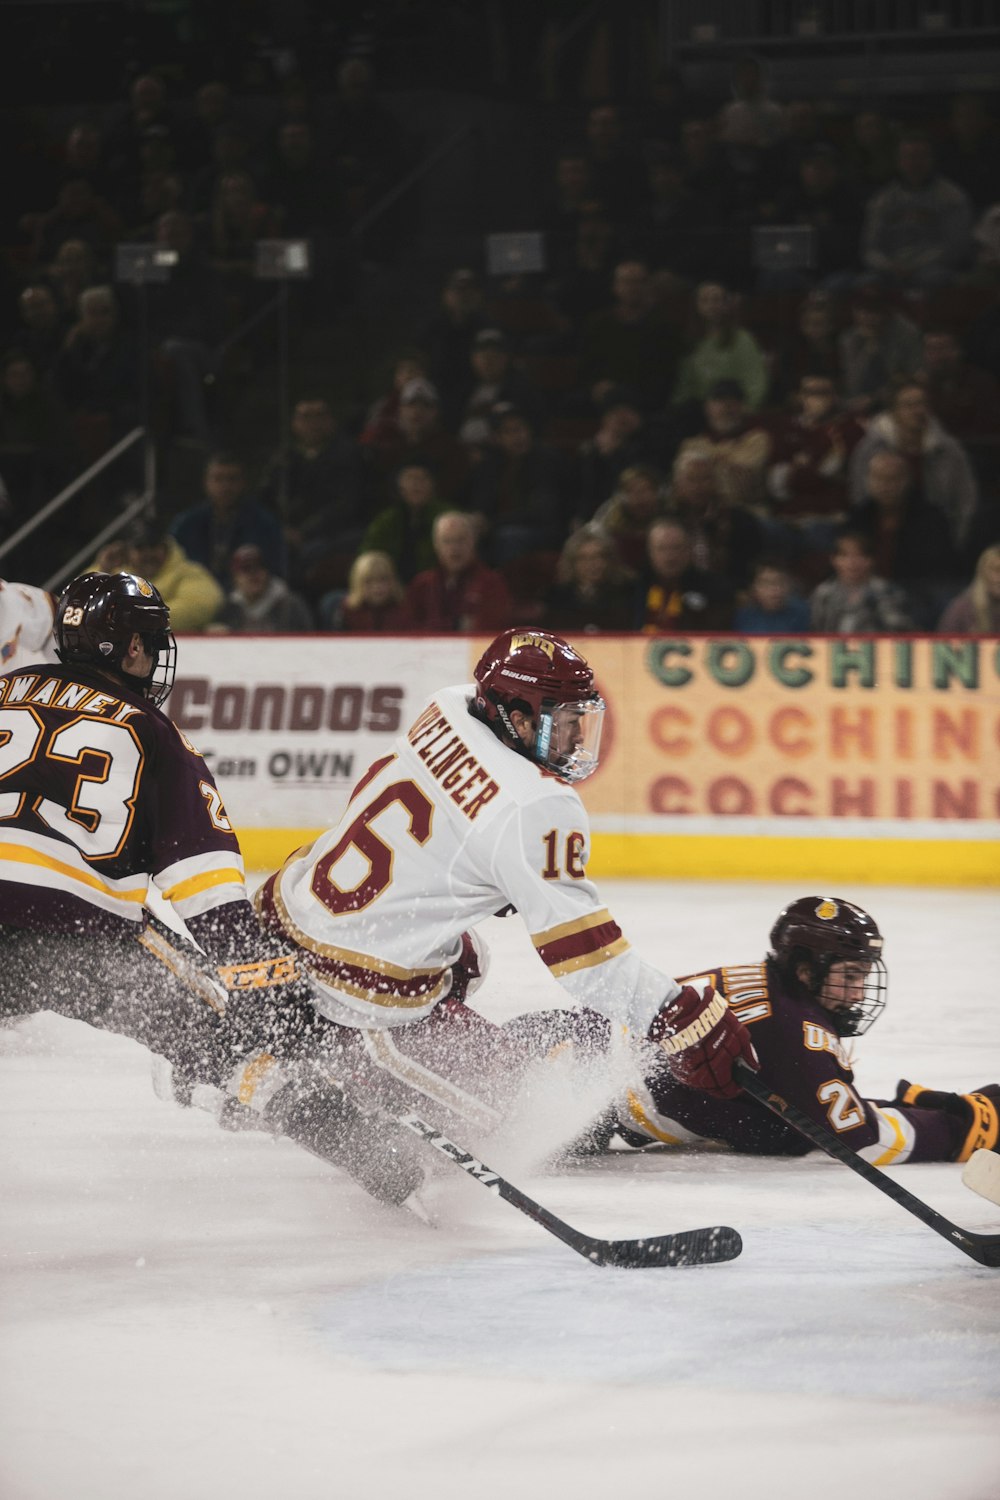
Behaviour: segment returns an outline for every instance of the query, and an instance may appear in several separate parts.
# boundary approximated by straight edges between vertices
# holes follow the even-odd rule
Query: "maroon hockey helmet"
[[[543,630],[513,628],[500,634],[483,653],[474,671],[477,694],[471,709],[503,742],[566,781],[580,781],[597,770],[605,703],[595,689],[593,672],[587,662],[562,638]],[[534,721],[534,732],[529,744],[518,733],[510,715],[518,710]]]
[[[163,703],[171,689],[176,668],[176,644],[170,628],[169,609],[158,590],[144,578],[127,573],[86,573],[69,583],[56,607],[54,626],[59,660],[68,665],[88,665],[120,677],[125,684],[140,689],[155,706]],[[143,679],[124,672],[122,663],[134,634],[139,634],[154,662],[148,675]]]
[[[842,1035],[858,1035],[869,1029],[886,1004],[887,976],[882,956],[883,938],[873,918],[861,908],[840,898],[813,896],[796,899],[780,913],[770,933],[770,957],[789,982],[802,987],[829,1010],[836,1030]],[[830,993],[829,976],[834,963],[857,967],[853,987],[838,996]],[[805,981],[800,974],[805,965],[810,976]]]

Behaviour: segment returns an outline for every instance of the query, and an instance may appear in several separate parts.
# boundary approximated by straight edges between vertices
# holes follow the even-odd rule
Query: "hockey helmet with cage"
[[[543,630],[516,628],[505,631],[494,640],[481,657],[474,671],[477,691],[471,710],[507,745],[565,781],[574,782],[590,776],[598,767],[605,703],[594,687],[593,671],[585,660],[561,638]],[[533,721],[533,731],[525,740],[510,716],[518,711]]]
[[[169,609],[158,590],[144,578],[127,573],[91,573],[81,575],[70,583],[57,603],[54,626],[59,660],[67,665],[89,665],[118,677],[127,685],[139,688],[152,704],[161,706],[172,688],[176,666],[176,644],[170,628]],[[125,672],[122,663],[135,634],[141,637],[146,650],[153,660],[149,673],[143,678]]]
[[[887,975],[882,956],[883,938],[873,918],[861,908],[840,898],[812,896],[796,899],[780,913],[770,933],[770,958],[790,984],[800,987],[829,1010],[835,1028],[840,1035],[858,1035],[868,1030],[886,1005]],[[856,982],[838,998],[829,994],[828,977],[834,964],[857,965]]]

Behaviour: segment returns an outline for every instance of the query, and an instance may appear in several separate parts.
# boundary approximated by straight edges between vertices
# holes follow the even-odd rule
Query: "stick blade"
[[[973,1191],[994,1204],[1000,1206],[1000,1155],[993,1151],[985,1149],[979,1149],[973,1152],[963,1169],[962,1182]]]
[[[615,1241],[594,1241],[584,1252],[587,1258],[599,1265],[608,1265],[626,1269],[657,1268],[720,1263],[734,1259],[742,1252],[742,1238],[736,1230],[727,1226],[715,1226],[706,1228],[635,1240]]]

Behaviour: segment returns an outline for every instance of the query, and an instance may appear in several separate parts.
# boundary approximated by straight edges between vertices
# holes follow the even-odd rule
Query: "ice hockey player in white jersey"
[[[474,684],[445,688],[432,698],[391,753],[375,763],[360,782],[338,824],[292,857],[260,890],[257,901],[263,921],[299,946],[326,1017],[353,1032],[356,1046],[385,1068],[439,1099],[441,1075],[466,1084],[503,1068],[512,1041],[464,1003],[482,972],[482,951],[469,929],[507,905],[515,908],[527,927],[540,959],[576,1002],[661,1045],[679,1079],[724,1098],[738,1093],[731,1067],[739,1056],[757,1065],[749,1034],[712,988],[686,989],[635,953],[587,875],[590,828],[576,785],[598,767],[604,707],[588,664],[568,643],[544,631],[513,628],[495,639],[476,666]]]
[[[27,664],[57,661],[53,634],[55,601],[52,595],[41,588],[0,578],[0,674],[21,669]]]

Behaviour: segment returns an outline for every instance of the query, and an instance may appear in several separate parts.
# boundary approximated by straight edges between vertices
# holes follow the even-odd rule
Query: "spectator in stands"
[[[376,469],[385,477],[406,467],[419,466],[433,470],[441,497],[453,502],[462,491],[469,474],[469,454],[443,425],[440,398],[436,387],[423,378],[415,378],[404,385],[399,394],[398,437],[394,440],[389,437],[377,448],[369,449]]]
[[[754,565],[747,600],[734,611],[733,630],[745,635],[783,635],[808,633],[810,626],[810,608],[808,603],[795,592],[792,576],[782,560],[776,557],[760,557]]]
[[[403,388],[413,380],[428,380],[428,362],[423,352],[414,347],[400,349],[392,363],[392,372],[388,391],[374,400],[368,408],[358,441],[362,449],[378,450],[398,443],[401,438],[399,419],[400,395]]]
[[[813,291],[802,300],[797,311],[794,330],[782,342],[774,363],[770,396],[772,404],[781,404],[795,397],[803,376],[813,374],[826,376],[833,382],[840,382],[840,363],[835,306],[832,297],[824,291]]]
[[[79,298],[83,291],[98,283],[97,259],[91,246],[81,239],[66,239],[57,249],[48,268],[48,277],[57,305],[60,318],[71,324],[78,318]]]
[[[673,393],[673,403],[703,402],[713,387],[723,380],[739,382],[747,406],[754,410],[762,405],[768,390],[769,374],[766,356],[754,336],[738,322],[739,299],[719,283],[706,281],[697,286],[695,299],[696,329],[692,347],[681,363]]]
[[[434,566],[435,559],[432,536],[433,522],[449,508],[447,501],[439,494],[432,470],[419,464],[408,464],[400,469],[395,477],[395,498],[390,504],[376,514],[366,530],[362,541],[361,551],[380,551],[389,555],[401,580],[406,584],[418,573]]]
[[[167,280],[150,284],[146,289],[149,341],[168,377],[179,433],[208,445],[211,437],[205,382],[215,369],[214,348],[224,332],[222,288],[219,278],[195,243],[193,220],[186,213],[176,210],[160,215],[155,228],[155,243],[176,256]]]
[[[608,225],[609,237],[614,232],[594,182],[587,153],[583,148],[571,147],[558,152],[553,165],[551,183],[543,218],[551,264],[560,269],[569,264],[582,225],[597,218]]]
[[[984,550],[978,559],[973,582],[950,602],[943,612],[937,627],[940,632],[1000,635],[1000,545],[992,545]]]
[[[896,177],[867,201],[861,241],[861,259],[872,273],[903,287],[931,288],[951,284],[957,272],[971,260],[972,205],[964,191],[937,171],[932,144],[927,137],[912,131],[901,134],[897,148]]]
[[[408,629],[409,619],[405,605],[405,592],[391,557],[386,553],[378,551],[364,551],[356,557],[350,571],[347,592],[335,608],[331,622],[331,629],[356,633],[398,633]]]
[[[95,458],[138,417],[136,350],[121,321],[117,297],[110,286],[95,286],[82,292],[79,299],[79,319],[69,332],[53,368],[53,383],[73,421],[76,439],[87,458]]]
[[[25,286],[18,297],[18,308],[20,324],[13,337],[15,346],[30,358],[40,373],[48,374],[64,341],[68,326],[61,316],[51,287],[44,282],[38,281]]]
[[[100,559],[107,569],[133,572],[149,580],[159,591],[170,610],[172,629],[182,632],[202,631],[214,620],[224,601],[224,590],[207,568],[187,556],[180,544],[157,522],[138,522],[125,537],[124,555],[119,559],[106,554]]]
[[[565,542],[557,564],[555,581],[545,595],[542,614],[545,626],[560,633],[573,632],[627,631],[632,628],[634,615],[634,574],[623,563],[613,540],[600,526],[590,523],[577,529]]]
[[[613,386],[606,391],[599,404],[600,418],[598,427],[593,437],[584,440],[578,451],[579,477],[579,500],[573,511],[576,519],[587,520],[593,516],[596,509],[614,494],[623,470],[646,460],[649,450],[643,415],[637,400],[626,387]]]
[[[940,164],[943,175],[966,193],[976,211],[981,212],[997,199],[997,164],[1000,157],[1000,126],[981,93],[962,92],[951,99],[947,126],[940,153]]]
[[[312,126],[302,119],[283,123],[278,132],[274,160],[262,191],[277,215],[282,234],[291,237],[306,236],[343,227],[346,222],[342,195],[335,172],[331,168],[326,150],[319,146]]]
[[[539,394],[530,381],[513,363],[510,345],[501,330],[487,327],[475,335],[470,359],[472,379],[463,407],[458,435],[463,443],[471,447],[480,447],[489,441],[492,433],[491,413],[498,404],[511,404],[524,413],[535,427],[541,417],[541,403]]]
[[[483,290],[480,277],[471,268],[457,268],[450,273],[441,294],[439,308],[432,318],[420,329],[416,342],[427,355],[431,380],[441,392],[449,416],[458,414],[463,394],[467,388],[470,354],[476,333],[486,325],[483,309]]]
[[[432,530],[432,541],[436,561],[434,567],[418,573],[410,582],[406,596],[406,606],[412,630],[425,632],[459,632],[489,634],[505,629],[511,622],[512,601],[504,576],[482,562],[477,555],[477,525],[473,516],[457,511],[446,511],[435,519]]]
[[[337,69],[337,92],[332,104],[329,151],[348,222],[355,223],[405,176],[410,152],[396,116],[376,98],[374,73],[366,59],[351,56]],[[408,217],[402,204],[395,214],[391,209],[376,222],[365,241],[365,254],[388,252],[398,245]]]
[[[623,564],[635,573],[640,572],[647,558],[647,541],[650,525],[667,514],[666,489],[662,473],[653,466],[639,463],[622,470],[617,488],[605,503],[598,508],[593,517],[592,525],[612,540]]]
[[[32,255],[35,260],[48,260],[66,239],[82,240],[103,258],[123,233],[123,219],[106,200],[98,196],[86,178],[74,178],[62,183],[55,203],[48,211],[32,218]]]
[[[987,371],[969,363],[964,356],[958,337],[950,329],[928,328],[923,333],[923,361],[921,373],[933,415],[955,438],[964,443],[995,442],[1000,434],[1000,381]]]
[[[884,404],[895,382],[902,378],[915,375],[920,366],[923,353],[920,332],[915,324],[892,308],[889,293],[875,284],[857,289],[851,299],[851,324],[839,335],[838,344],[844,398],[851,409],[861,414],[867,414]]]
[[[220,177],[208,213],[208,256],[212,265],[226,281],[226,289],[231,297],[244,296],[244,283],[252,276],[256,242],[273,238],[280,230],[280,219],[273,207],[263,201],[249,172],[226,172],[225,177]]]
[[[722,108],[719,115],[719,134],[724,142],[742,147],[749,146],[765,151],[782,141],[786,129],[783,108],[769,96],[769,82],[766,67],[759,57],[748,54],[736,59],[732,67],[731,80],[733,100]]]
[[[178,157],[181,147],[181,133],[169,101],[164,83],[155,74],[144,74],[135,78],[130,88],[128,108],[112,126],[107,135],[105,153],[116,187],[115,203],[121,207],[134,201],[143,165],[147,162],[151,144],[159,144],[170,157],[168,165],[172,166]]]
[[[705,203],[690,193],[684,179],[683,164],[679,150],[661,146],[652,151],[647,164],[647,179],[641,218],[637,218],[635,234],[647,263],[654,268],[667,268],[678,276],[693,277],[703,270],[706,240],[720,227],[718,221],[706,207]]]
[[[965,450],[931,414],[926,390],[918,381],[902,381],[894,391],[889,407],[871,421],[864,437],[855,449],[849,464],[849,493],[852,504],[858,504],[863,497],[870,458],[877,451],[888,449],[906,458],[914,478],[926,501],[943,513],[948,522],[953,544],[960,548],[964,543],[978,500],[976,480]]]
[[[851,527],[864,530],[872,541],[876,574],[903,587],[909,595],[917,625],[933,627],[945,599],[949,598],[957,570],[957,559],[948,523],[941,510],[927,503],[917,487],[910,465],[905,456],[886,448],[873,450],[867,465],[864,496],[851,515]]]
[[[291,442],[288,450],[275,453],[267,467],[259,490],[262,501],[279,515],[289,553],[291,578],[307,582],[311,571],[330,553],[352,556],[359,547],[364,529],[363,474],[357,446],[338,424],[329,401],[316,393],[297,400],[291,418]]]
[[[596,211],[581,217],[565,256],[553,261],[556,274],[545,284],[545,294],[558,315],[574,328],[582,327],[587,320],[607,305],[608,291],[619,250],[619,243],[612,222],[601,213]]]
[[[879,110],[867,107],[854,115],[851,124],[851,136],[846,149],[846,166],[849,175],[861,194],[867,197],[887,184],[895,175],[897,155],[897,131],[895,123]]]
[[[243,461],[234,454],[220,451],[210,455],[204,470],[205,501],[179,514],[169,529],[188,557],[207,568],[221,585],[228,586],[230,579],[230,558],[239,547],[248,544],[258,546],[276,574],[285,576],[287,569],[285,544],[280,525],[273,513],[249,498],[247,473]]]
[[[234,552],[230,562],[232,586],[212,628],[216,632],[251,634],[294,633],[313,630],[312,616],[304,600],[290,589],[285,581],[271,572],[264,554],[256,545],[245,544]]]
[[[834,380],[823,372],[808,372],[800,378],[792,412],[777,418],[772,427],[773,444],[767,471],[767,488],[775,517],[788,520],[808,535],[811,543],[828,550],[833,540],[832,523],[843,518],[847,509],[847,461],[865,432],[858,420],[842,407]]]
[[[234,123],[225,123],[216,130],[212,138],[211,157],[195,174],[191,185],[190,196],[192,210],[197,214],[209,212],[222,179],[228,175],[243,173],[249,170],[250,160],[250,147],[245,133]]]
[[[620,110],[613,104],[605,102],[594,105],[589,111],[586,124],[586,161],[590,183],[596,198],[614,223],[629,224],[640,215],[645,189],[645,172],[641,156],[635,145],[628,140]]]
[[[716,466],[709,454],[690,451],[675,460],[667,504],[667,514],[681,521],[688,533],[693,561],[697,566],[720,577],[734,590],[747,584],[753,562],[762,549],[764,538],[762,524],[750,509],[725,498],[719,489]]]
[[[720,495],[728,502],[766,509],[765,477],[773,442],[767,430],[750,418],[742,385],[737,380],[723,379],[711,386],[703,405],[703,426],[701,431],[681,444],[676,457],[685,457],[691,453],[706,454],[712,459],[715,469],[715,483]]]
[[[567,498],[567,471],[562,455],[553,447],[540,443],[527,413],[511,403],[499,403],[491,412],[491,438],[472,474],[469,490],[471,508],[481,518],[485,528],[487,555],[498,568],[529,552],[558,549],[564,533]]]
[[[693,563],[690,538],[682,522],[666,518],[654,522],[648,532],[646,565],[637,585],[634,624],[637,629],[650,633],[668,633],[699,630],[727,630],[732,619],[732,595],[722,581]]]
[[[630,387],[644,411],[661,405],[673,385],[677,371],[678,341],[674,328],[654,304],[648,267],[639,260],[626,260],[615,266],[612,283],[613,304],[589,318],[582,329],[580,345],[581,375],[595,405],[599,406],[606,393],[617,384]]]
[[[834,577],[819,584],[810,597],[811,628],[817,632],[843,634],[904,631],[914,628],[908,599],[903,591],[875,573],[874,549],[871,539],[865,531],[844,528],[835,543],[831,558]]]
[[[741,257],[741,246],[738,240],[733,245],[732,220],[739,194],[737,176],[718,141],[714,120],[692,116],[683,122],[681,130],[681,151],[684,185],[690,197],[699,207],[699,215],[712,232],[705,237],[703,273],[724,277]]]
[[[215,141],[222,130],[236,128],[232,95],[225,81],[215,79],[202,84],[196,91],[194,97],[194,116],[185,132],[183,162],[185,168],[195,170],[203,166],[212,153]]]
[[[762,287],[810,286],[818,282],[831,290],[838,290],[855,280],[862,215],[861,201],[856,191],[846,180],[839,156],[833,146],[823,141],[816,141],[805,150],[794,168],[794,180],[776,194],[770,218],[775,224],[804,226],[814,230],[814,257],[812,266],[799,272],[771,273],[771,281],[761,281]]]
[[[72,449],[66,414],[59,400],[40,380],[38,370],[29,355],[14,350],[3,361],[0,389],[0,453],[5,480],[15,501],[27,507],[46,498],[45,490],[53,491],[68,479]]]

